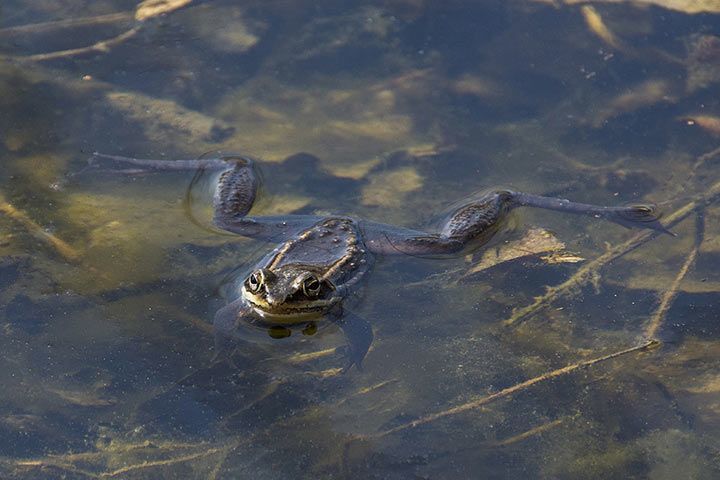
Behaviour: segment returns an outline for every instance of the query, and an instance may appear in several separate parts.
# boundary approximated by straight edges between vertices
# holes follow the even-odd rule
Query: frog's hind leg
[[[602,206],[575,202],[565,199],[541,196],[519,192],[510,192],[514,206],[526,206],[584,215],[608,220],[628,228],[637,227],[651,229],[674,236],[675,234],[665,228],[659,220],[661,215],[657,206],[651,203],[622,206]]]
[[[253,160],[248,157],[239,155],[230,155],[214,158],[183,160],[171,160],[141,159],[95,153],[88,160],[88,166],[76,175],[95,168],[100,172],[133,175],[162,172],[203,171],[213,171],[218,173],[213,201],[215,213],[214,222],[222,228],[222,224],[230,218],[244,217],[250,210],[255,200],[259,182],[253,166]]]
[[[427,256],[455,254],[478,247],[488,242],[503,225],[508,213],[514,206],[508,191],[497,191],[484,194],[458,207],[446,218],[438,232],[424,232],[388,225],[363,221],[362,226],[366,245],[373,253]]]
[[[192,160],[154,160],[125,157],[96,153],[88,159],[88,168],[96,169],[100,172],[109,172],[130,175],[136,175],[145,173],[195,171],[213,171],[218,173],[213,203],[215,210],[215,224],[220,223],[228,217],[244,217],[252,208],[258,188],[258,182],[252,159],[238,155]]]
[[[660,222],[658,209],[653,204],[642,204],[615,207],[601,206],[574,202],[564,199],[540,196],[507,190],[499,190],[489,192],[461,205],[450,214],[437,232],[426,233],[392,226],[369,222],[362,222],[366,246],[374,253],[388,254],[433,255],[454,254],[478,247],[487,242],[502,226],[509,212],[514,208],[526,206],[584,215],[608,220],[626,227],[636,227],[645,228],[672,235]]]
[[[486,240],[496,232],[510,210],[519,207],[532,207],[588,216],[608,220],[628,228],[635,227],[650,229],[674,235],[659,222],[660,212],[654,204],[639,204],[624,206],[604,206],[574,202],[565,199],[541,196],[506,190],[498,190],[486,194],[477,200],[467,203],[454,211],[444,225],[440,233],[441,237],[455,240],[465,245],[478,239]]]
[[[146,173],[193,171],[213,171],[218,173],[213,198],[214,214],[213,223],[220,228],[226,229],[229,224],[237,226],[245,223],[249,225],[248,232],[243,231],[238,233],[251,235],[259,229],[254,221],[242,221],[254,204],[259,182],[253,166],[253,160],[248,157],[237,155],[232,155],[213,158],[186,160],[170,160],[140,159],[95,153],[88,161],[88,168],[96,168],[102,172],[117,173],[129,175],[134,175]]]
[[[87,160],[87,167],[76,174],[84,173],[90,170],[105,173],[136,175],[168,171],[195,171],[201,169],[224,169],[235,160],[246,161],[252,161],[244,156],[225,156],[213,158],[177,160],[143,159],[105,154],[96,152]]]
[[[213,197],[214,211],[213,222],[217,227],[227,231],[250,237],[278,243],[284,241],[289,237],[308,227],[319,220],[318,217],[306,215],[273,216],[257,217],[246,217],[254,203],[257,193],[259,181],[254,169],[252,160],[244,158],[234,158],[230,166],[221,171],[216,184],[215,193]]]
[[[217,227],[227,231],[254,238],[275,242],[283,241],[290,235],[312,224],[316,217],[305,216],[271,217],[246,217],[255,201],[260,181],[254,167],[254,162],[251,158],[241,155],[229,155],[213,158],[186,160],[168,160],[140,159],[95,153],[88,161],[88,167],[75,175],[94,169],[99,172],[133,175],[167,172],[198,172],[207,171],[216,175],[213,202],[214,211],[213,224]]]

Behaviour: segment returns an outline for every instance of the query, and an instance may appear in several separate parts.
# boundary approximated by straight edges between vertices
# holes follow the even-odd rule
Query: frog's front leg
[[[269,334],[266,323],[263,328],[257,329],[252,325],[257,323],[253,310],[242,297],[217,311],[214,320],[215,352],[214,359],[230,358],[240,342],[266,342],[275,337]],[[327,314],[326,320],[331,321],[340,327],[346,340],[346,345],[337,349],[342,353],[346,362],[342,372],[347,372],[354,364],[360,371],[364,359],[374,338],[371,325],[363,318],[355,314],[345,311],[339,307]]]
[[[659,213],[653,204],[642,204],[614,207],[578,203],[563,199],[541,196],[505,190],[499,190],[486,193],[460,206],[450,214],[438,232],[429,233],[369,222],[362,223],[366,246],[374,253],[395,254],[425,255],[458,253],[484,244],[497,232],[512,209],[523,206],[547,209],[605,219],[624,226],[645,228],[672,235],[659,221]]]
[[[214,328],[215,350],[214,359],[229,358],[236,348],[239,339],[237,333],[241,322],[246,321],[252,314],[252,310],[242,298],[240,298],[220,309],[216,312],[213,324]]]
[[[363,318],[351,312],[344,311],[339,308],[330,314],[330,317],[342,330],[346,340],[346,345],[340,349],[344,354],[346,364],[343,368],[343,373],[348,371],[354,364],[358,370],[362,370],[362,362],[365,357],[374,338],[372,328],[369,322]]]
[[[228,155],[216,158],[185,160],[168,160],[140,159],[95,153],[88,161],[88,168],[78,173],[82,173],[90,169],[96,169],[101,172],[135,175],[146,173],[193,171],[207,171],[216,174],[213,202],[214,213],[213,224],[223,230],[254,238],[277,242],[284,240],[298,231],[317,221],[317,217],[307,216],[264,217],[246,217],[255,201],[260,181],[254,167],[254,162],[250,157],[239,155]]]

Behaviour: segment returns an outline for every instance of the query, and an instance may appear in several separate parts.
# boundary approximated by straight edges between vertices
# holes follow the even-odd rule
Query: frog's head
[[[291,264],[286,264],[274,269],[262,268],[254,271],[245,279],[242,285],[242,296],[258,314],[275,322],[288,324],[306,321],[310,317],[320,316],[325,313],[341,300],[337,290],[330,280],[323,278],[322,274],[305,265]]]

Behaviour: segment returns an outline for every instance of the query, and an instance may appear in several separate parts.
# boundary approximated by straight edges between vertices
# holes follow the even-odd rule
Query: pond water
[[[715,1],[425,1],[353,2],[235,1],[5,0],[0,9],[0,475],[4,478],[255,478],[424,478],[718,478],[720,474],[720,251],[717,198],[720,194],[720,5]],[[215,356],[212,322],[215,312],[232,298],[232,288],[273,246],[212,228],[209,186],[193,180],[195,172],[120,174],[85,168],[93,152],[147,159],[194,159],[236,152],[256,157],[263,182],[252,215],[343,214],[415,228],[431,228],[454,203],[494,185],[603,205],[655,202],[676,237],[627,228],[600,219],[519,208],[489,246],[447,259],[400,255],[377,258],[372,272],[353,290],[352,312],[371,323],[375,339],[361,369],[341,373],[343,334],[331,325],[316,335],[243,345],[228,358]]]

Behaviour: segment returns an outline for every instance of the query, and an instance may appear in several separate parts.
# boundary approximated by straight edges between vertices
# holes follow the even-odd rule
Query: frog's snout
[[[282,295],[273,294],[269,294],[266,296],[266,300],[269,305],[274,306],[280,305],[284,303],[286,299],[286,297]]]

